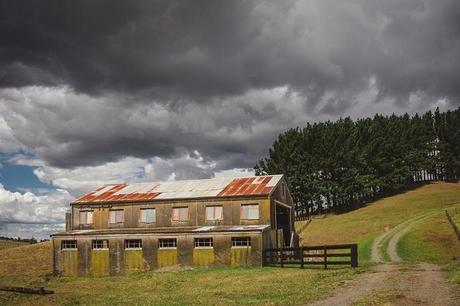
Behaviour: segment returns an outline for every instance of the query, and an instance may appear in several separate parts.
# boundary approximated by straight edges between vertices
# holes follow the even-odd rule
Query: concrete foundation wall
[[[192,266],[262,266],[262,249],[263,245],[262,232],[228,232],[223,233],[188,234],[161,236],[163,235],[113,235],[109,237],[71,237],[53,237],[55,265],[54,270],[55,275],[74,276],[101,276],[114,275],[153,270],[169,266],[179,265]],[[251,237],[251,247],[232,247],[232,237]],[[164,238],[177,238],[177,248],[158,248],[158,240]],[[134,249],[125,249],[124,244],[125,239],[142,239],[142,248]],[[213,247],[195,247],[194,238],[213,238]],[[92,243],[93,239],[108,239],[108,249],[92,249]],[[78,248],[70,250],[61,250],[61,240],[76,240]]]

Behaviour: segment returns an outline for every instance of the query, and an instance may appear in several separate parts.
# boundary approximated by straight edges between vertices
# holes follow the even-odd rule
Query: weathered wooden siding
[[[144,227],[167,227],[184,225],[185,226],[227,225],[255,225],[270,224],[270,204],[270,200],[266,197],[257,199],[251,198],[246,198],[227,200],[174,201],[145,203],[127,203],[110,205],[74,205],[73,208],[74,213],[73,218],[74,229],[88,228],[95,229],[103,229],[111,227],[120,227],[120,225],[113,225],[109,224],[109,213],[110,207],[124,209],[124,223],[121,227],[129,228]],[[259,220],[240,220],[240,213],[241,204],[259,204]],[[172,209],[175,207],[183,207],[185,206],[189,207],[189,219],[188,223],[174,224],[171,221]],[[211,205],[222,205],[223,211],[223,220],[218,222],[206,221],[206,206]],[[147,225],[140,223],[140,210],[143,208],[156,208],[156,223]],[[93,209],[93,225],[89,226],[81,227],[79,223],[79,214],[80,210],[88,210]]]

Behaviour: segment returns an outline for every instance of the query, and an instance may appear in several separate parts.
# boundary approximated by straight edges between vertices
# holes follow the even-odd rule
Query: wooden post
[[[282,269],[284,266],[284,261],[282,260],[284,260],[283,256],[284,258],[284,252],[282,247],[280,250],[280,262]]]
[[[304,269],[304,252],[303,248],[300,248],[300,255],[301,265],[301,269]]]
[[[328,261],[327,254],[327,247],[324,247],[324,269],[327,269],[327,259]]]
[[[351,266],[354,268],[358,267],[358,255],[357,244],[354,244],[350,246],[351,260]]]

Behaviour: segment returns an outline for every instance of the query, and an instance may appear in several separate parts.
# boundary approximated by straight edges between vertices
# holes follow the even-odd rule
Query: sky
[[[342,117],[360,118],[377,114],[397,114],[454,109],[460,106],[460,0],[380,0],[218,1],[120,1],[46,0],[30,2],[0,0],[0,235],[46,238],[52,233],[63,229],[64,215],[73,199],[105,183],[173,180],[252,175],[254,165],[267,154],[269,148],[278,135],[289,128]]]

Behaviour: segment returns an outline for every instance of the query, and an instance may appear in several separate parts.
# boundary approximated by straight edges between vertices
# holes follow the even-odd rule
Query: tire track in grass
[[[394,246],[394,250],[396,250],[396,245],[398,241],[404,234],[408,232],[413,224],[420,220],[435,213],[433,212],[429,212],[417,216],[401,223],[397,225],[390,230],[382,234],[375,239],[372,245],[371,256],[372,262],[377,263],[381,263],[385,261],[381,253],[381,248],[384,242],[387,238],[392,237],[390,241],[393,241]],[[387,248],[386,252],[390,255],[390,261],[393,261],[393,258],[398,259],[395,257],[391,257]],[[392,240],[395,236],[399,236],[396,240]],[[402,231],[405,231],[400,235],[397,234]]]
[[[401,262],[402,260],[400,256],[398,255],[397,250],[397,245],[402,237],[409,232],[414,225],[425,220],[426,219],[435,215],[439,213],[440,212],[432,212],[419,217],[405,225],[405,227],[398,231],[390,240],[386,251],[389,256],[391,262]]]

